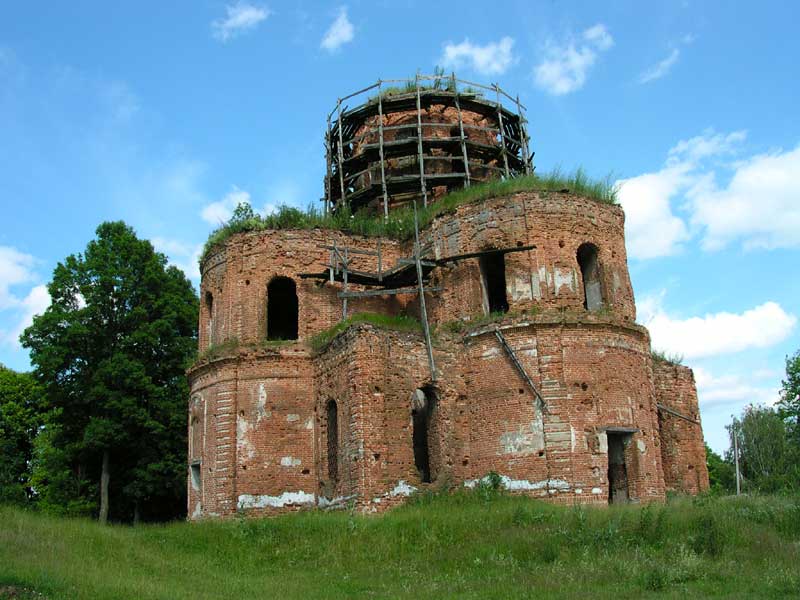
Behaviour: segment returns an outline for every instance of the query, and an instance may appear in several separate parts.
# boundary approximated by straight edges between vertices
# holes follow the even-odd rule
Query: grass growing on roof
[[[383,236],[400,240],[412,239],[414,230],[413,208],[409,206],[391,211],[388,219],[362,211],[352,214],[345,207],[331,215],[325,215],[323,211],[313,205],[304,210],[283,205],[274,213],[263,217],[255,212],[249,205],[243,204],[238,207],[229,221],[213,231],[206,242],[200,261],[201,266],[213,248],[222,244],[235,233],[268,230],[297,229],[328,229],[345,231],[355,234],[375,237]],[[592,179],[580,168],[566,176],[557,169],[548,174],[518,177],[506,180],[497,180],[454,191],[425,207],[418,207],[419,226],[421,230],[437,216],[455,211],[459,206],[525,191],[541,191],[558,192],[563,190],[607,204],[616,204],[616,191],[611,175],[599,180]]]
[[[309,345],[315,350],[319,350],[325,347],[333,338],[353,324],[362,323],[367,323],[388,329],[399,331],[421,331],[422,327],[420,321],[411,317],[405,316],[391,316],[373,313],[362,312],[353,314],[345,320],[313,336],[309,341]]]
[[[657,362],[667,363],[673,365],[683,365],[684,356],[680,354],[671,354],[661,350],[652,349],[651,353],[653,360]]]

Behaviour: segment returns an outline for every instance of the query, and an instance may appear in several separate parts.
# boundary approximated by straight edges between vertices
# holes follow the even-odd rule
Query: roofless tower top
[[[424,206],[452,190],[495,179],[504,179],[531,173],[533,169],[523,105],[496,84],[484,85],[459,79],[454,75],[434,74],[405,79],[382,80],[340,99],[328,117],[326,140],[325,212],[335,212],[346,206],[354,212],[364,209],[387,216],[391,210],[414,200]],[[352,109],[347,102],[361,102]]]

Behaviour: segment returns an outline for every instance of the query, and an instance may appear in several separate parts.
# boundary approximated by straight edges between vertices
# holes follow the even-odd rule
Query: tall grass
[[[725,498],[679,499],[665,506],[626,506],[601,509],[556,506],[486,488],[446,495],[423,494],[411,499],[411,503],[382,516],[368,517],[346,512],[306,512],[269,519],[245,519],[161,525],[103,527],[87,520],[67,520],[0,507],[0,584],[32,588],[51,598],[79,599],[329,598],[559,598],[726,597],[791,598],[800,590],[800,506],[796,498]]]
[[[298,229],[329,229],[346,231],[355,234],[375,237],[382,236],[400,240],[407,240],[413,237],[414,227],[413,207],[409,206],[391,212],[388,219],[362,211],[352,214],[344,208],[331,215],[325,215],[323,211],[312,205],[304,211],[293,207],[282,206],[274,213],[264,217],[257,215],[247,219],[232,220],[213,231],[206,242],[200,261],[202,265],[213,248],[223,243],[234,233],[265,230]],[[533,175],[489,182],[454,191],[426,207],[418,207],[419,228],[423,228],[438,216],[453,211],[462,205],[530,190],[547,191],[567,191],[605,203],[616,204],[616,189],[610,176],[600,180],[590,179],[582,169],[578,169],[568,176],[557,170],[545,175]]]

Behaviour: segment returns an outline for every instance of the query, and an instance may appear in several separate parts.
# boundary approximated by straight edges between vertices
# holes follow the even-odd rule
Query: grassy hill
[[[800,500],[781,498],[679,498],[664,506],[626,506],[603,509],[552,506],[538,501],[481,490],[446,496],[424,496],[384,516],[368,517],[342,512],[306,512],[269,519],[244,519],[159,525],[102,527],[86,520],[56,518],[10,508],[0,508],[0,594],[19,593],[21,598],[141,599],[268,598],[464,598],[585,597],[589,598],[694,597],[796,597],[800,588]]]

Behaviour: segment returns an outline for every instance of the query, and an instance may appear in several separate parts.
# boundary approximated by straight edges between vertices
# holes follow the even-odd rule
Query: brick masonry
[[[663,501],[667,489],[695,494],[709,487],[692,370],[651,360],[649,333],[635,322],[635,305],[627,268],[622,209],[565,193],[526,192],[467,205],[437,218],[420,233],[438,260],[488,250],[533,249],[504,253],[508,314],[484,326],[490,291],[477,257],[434,268],[430,282],[445,289],[426,296],[438,377],[432,382],[423,335],[393,331],[365,324],[352,325],[317,352],[307,343],[310,337],[336,324],[342,318],[341,283],[299,278],[299,273],[320,272],[329,259],[327,243],[374,251],[379,241],[329,230],[286,230],[236,234],[204,262],[201,283],[200,349],[221,348],[190,369],[189,438],[189,513],[191,518],[268,513],[311,507],[352,506],[371,513],[398,504],[417,488],[471,485],[492,471],[501,475],[508,489],[558,502],[609,503],[609,441],[623,440],[626,497],[635,502]],[[268,283],[278,275],[295,281],[298,303],[298,340],[265,344]],[[388,315],[419,314],[416,296],[375,296],[349,301],[348,314],[365,311]],[[584,277],[577,260],[578,248],[589,242],[597,249],[597,279],[603,306],[594,310],[584,308]],[[545,400],[544,411],[497,340],[495,326],[501,331]],[[415,461],[414,430],[423,413],[427,415],[423,440],[428,452],[429,477],[424,478]],[[381,240],[384,269],[412,253],[410,243]],[[353,269],[375,271],[375,257],[354,254]],[[332,401],[336,408],[336,431],[332,438],[328,420]],[[334,443],[336,474],[331,478],[329,448]],[[659,409],[659,403],[697,423]]]

